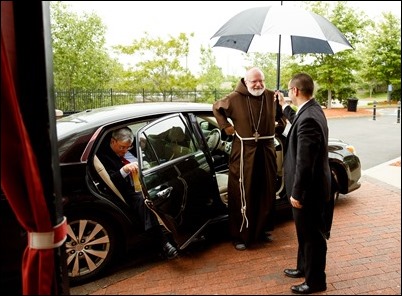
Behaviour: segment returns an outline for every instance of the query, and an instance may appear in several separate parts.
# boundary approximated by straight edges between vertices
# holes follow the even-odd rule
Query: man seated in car
[[[132,174],[138,174],[138,165],[137,158],[129,151],[132,147],[134,136],[132,131],[128,126],[114,130],[112,133],[109,145],[106,145],[98,151],[97,156],[104,166],[112,181],[134,213],[143,223],[144,227],[144,231],[156,236],[160,240],[163,253],[169,259],[173,259],[178,255],[178,251],[169,241],[167,237],[162,230],[160,225],[156,217],[153,213],[145,204],[141,192],[135,192]]]

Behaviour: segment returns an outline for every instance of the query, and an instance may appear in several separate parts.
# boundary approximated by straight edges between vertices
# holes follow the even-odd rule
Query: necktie
[[[121,161],[123,164],[124,165],[128,164],[131,162],[129,161],[124,157],[120,157]],[[133,186],[134,185],[133,182],[132,178],[128,178],[128,181],[129,179],[131,185]],[[126,178],[132,175],[130,173]]]
[[[131,163],[130,162],[130,160],[129,162],[126,158],[122,157],[121,156],[121,160],[124,165],[127,164]]]

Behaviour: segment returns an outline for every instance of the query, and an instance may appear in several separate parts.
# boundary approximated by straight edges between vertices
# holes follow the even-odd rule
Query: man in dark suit
[[[134,188],[132,173],[138,173],[138,165],[137,158],[130,152],[134,139],[134,135],[129,127],[123,127],[112,132],[110,143],[99,150],[97,156],[104,166],[112,181],[134,213],[144,225],[144,230],[156,236],[161,242],[161,247],[164,254],[168,259],[175,258],[178,254],[177,249],[172,245],[164,234],[156,217],[147,207],[144,202],[141,192],[136,192]]]
[[[291,124],[287,137],[287,142],[284,163],[284,170],[286,191],[292,207],[293,217],[295,222],[298,244],[297,264],[296,269],[284,269],[285,276],[296,278],[305,277],[305,281],[301,284],[292,286],[291,291],[297,294],[308,294],[326,290],[326,275],[325,271],[326,263],[327,244],[326,240],[329,236],[330,223],[328,223],[326,215],[330,214],[334,207],[329,207],[331,190],[331,179],[328,155],[328,130],[327,121],[321,107],[313,97],[314,83],[311,77],[304,73],[294,75],[288,85],[289,96],[296,107],[296,112],[285,101],[282,93],[276,92],[279,98],[279,102],[283,109],[284,114]]]

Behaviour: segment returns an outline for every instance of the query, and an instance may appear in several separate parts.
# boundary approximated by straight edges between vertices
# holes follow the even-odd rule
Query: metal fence
[[[172,102],[176,101],[189,102],[213,102],[219,99],[231,91],[231,90],[197,91],[199,90],[181,91],[173,90],[162,92],[148,91],[144,90],[138,91],[118,91],[111,89],[107,90],[84,91],[76,90],[59,90],[55,91],[55,105],[56,109],[62,110],[64,114],[70,114],[85,110],[115,105],[146,102]]]

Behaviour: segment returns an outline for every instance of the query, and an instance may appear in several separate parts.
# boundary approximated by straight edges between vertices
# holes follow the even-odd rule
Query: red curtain
[[[54,256],[54,248],[60,246],[64,241],[66,233],[66,221],[53,228],[44,193],[36,160],[21,114],[14,79],[16,73],[12,73],[16,69],[14,61],[15,53],[14,36],[10,32],[14,33],[14,28],[11,21],[6,25],[2,19],[1,35],[1,187],[20,224],[28,233],[28,244],[23,256],[22,271],[22,290],[24,295],[55,295],[57,283],[55,276]],[[3,4],[2,0],[2,18],[3,20]],[[11,60],[7,57],[11,53]],[[12,6],[12,1],[7,2]]]

